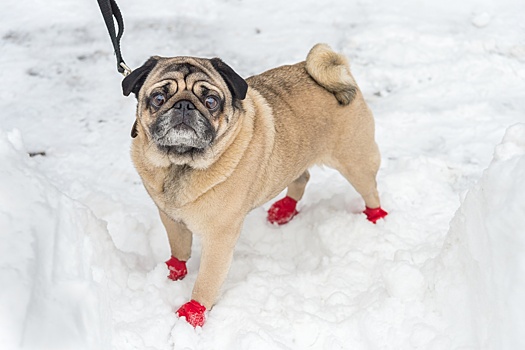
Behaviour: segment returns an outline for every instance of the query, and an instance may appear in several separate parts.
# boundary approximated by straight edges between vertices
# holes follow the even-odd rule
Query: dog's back
[[[373,140],[373,117],[352,75],[346,57],[335,52],[327,44],[317,44],[310,51],[305,61],[290,65],[281,66],[251,77],[247,79],[248,85],[262,96],[271,108],[277,134],[276,142],[281,142],[289,152],[299,155],[303,153],[311,157],[314,163],[322,163],[328,165],[326,155],[333,154],[334,147],[341,147],[364,134],[369,135]]]

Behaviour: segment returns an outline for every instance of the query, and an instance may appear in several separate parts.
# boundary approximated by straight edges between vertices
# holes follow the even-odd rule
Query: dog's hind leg
[[[288,185],[287,193],[286,196],[290,197],[293,199],[297,202],[302,199],[303,196],[305,191],[305,188],[310,178],[310,175],[308,170],[307,170],[301,174],[298,178]]]
[[[380,164],[380,155],[376,144],[374,143],[368,150],[364,149],[357,158],[354,153],[349,157],[347,151],[339,157],[336,168],[348,181],[363,198],[366,206],[364,213],[369,221],[374,223],[378,220],[385,217],[388,213],[381,208],[377,188],[376,177]]]
[[[307,169],[304,173],[291,183],[288,186],[286,197],[274,203],[268,211],[268,221],[273,224],[281,225],[290,221],[298,212],[296,209],[297,202],[303,197],[306,185],[311,177]]]
[[[161,220],[166,230],[171,248],[171,258],[166,263],[169,270],[169,274],[168,277],[173,280],[179,280],[184,278],[187,273],[186,262],[191,256],[192,234],[184,224],[173,220],[161,211],[159,209]]]

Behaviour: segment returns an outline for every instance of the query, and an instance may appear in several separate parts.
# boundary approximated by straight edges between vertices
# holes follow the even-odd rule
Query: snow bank
[[[107,348],[110,324],[100,311],[104,304],[99,297],[103,289],[94,281],[91,268],[93,247],[91,237],[107,237],[104,223],[95,218],[87,208],[62,194],[34,169],[23,146],[18,132],[5,133],[0,130],[0,239],[0,325],[0,342],[2,349],[26,348],[31,349],[78,349]]]
[[[508,129],[502,143],[496,147],[493,160],[477,185],[469,191],[454,218],[442,253],[438,260],[439,265],[436,276],[436,295],[448,320],[450,332],[464,346],[468,346],[478,349],[525,349],[525,339],[523,333],[525,323],[525,240],[525,124],[518,124]]]
[[[123,252],[117,249],[109,235],[106,222],[97,218],[89,208],[62,193],[44,176],[37,171],[34,162],[27,156],[19,131],[7,133],[0,131],[0,241],[0,342],[2,350],[27,349],[35,350],[40,349],[143,349],[148,348],[171,349],[167,338],[175,322],[174,305],[180,305],[185,299],[185,293],[181,292],[182,285],[169,284],[167,269],[161,261],[153,267],[149,261],[144,263],[141,254]],[[116,220],[131,222],[129,230],[139,230],[139,223],[131,219],[126,220],[126,212],[121,212]]]

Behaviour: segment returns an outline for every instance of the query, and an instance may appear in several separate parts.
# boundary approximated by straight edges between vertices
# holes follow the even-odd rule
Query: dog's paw
[[[378,220],[383,218],[387,216],[388,214],[387,212],[380,207],[376,208],[370,208],[366,207],[366,208],[363,212],[367,217],[367,219],[371,222],[375,224]]]
[[[181,261],[176,258],[172,256],[169,260],[165,262],[169,270],[169,273],[168,278],[169,278],[174,281],[183,279],[187,274],[187,270],[186,263],[185,261]]]
[[[205,322],[205,315],[206,307],[194,300],[190,300],[192,301],[186,303],[179,308],[176,313],[178,317],[184,317],[188,323],[194,327],[202,327]]]
[[[268,211],[268,216],[267,218],[270,223],[275,224],[282,225],[288,223],[298,212],[296,209],[297,201],[290,197],[288,195],[282,199],[276,202],[272,205]]]

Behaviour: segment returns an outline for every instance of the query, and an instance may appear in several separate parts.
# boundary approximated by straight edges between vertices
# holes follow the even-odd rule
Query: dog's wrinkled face
[[[244,99],[247,89],[247,83],[229,67],[219,59],[203,59],[187,57],[164,58],[153,57],[141,67],[137,69],[123,80],[123,91],[126,96],[133,92],[138,99],[137,121],[132,130],[133,138],[142,131],[155,148],[157,153],[169,159],[171,163],[193,165],[200,158],[209,158],[208,153],[213,151],[214,142],[226,132],[233,121],[239,100]]]
[[[164,68],[164,72],[158,72],[156,81],[147,88],[144,94],[142,105],[146,109],[151,120],[148,126],[151,138],[160,149],[169,153],[176,153],[180,155],[188,152],[199,153],[205,150],[215,139],[217,125],[211,125],[217,120],[224,108],[225,97],[217,83],[211,80],[209,76],[197,67],[186,63],[174,63]]]

